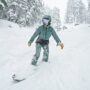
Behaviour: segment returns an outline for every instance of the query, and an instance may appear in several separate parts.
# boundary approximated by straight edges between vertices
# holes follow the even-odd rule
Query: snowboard
[[[50,64],[50,62],[46,62],[42,61],[37,65],[36,66],[32,65],[27,65],[24,67],[22,68],[21,66],[21,69],[20,69],[12,75],[12,77],[13,81],[18,82],[24,81],[25,80],[31,76],[33,76],[36,72],[36,71],[42,67],[42,66],[45,67],[49,64]]]
[[[12,77],[13,81],[18,82],[25,80],[25,78],[19,79],[20,78],[16,78],[16,74],[12,75]]]
[[[37,70],[37,66],[30,65],[26,67],[25,67],[21,69],[20,69],[12,75],[12,77],[13,81],[18,82],[20,82],[27,79],[28,77],[33,75],[36,71]]]

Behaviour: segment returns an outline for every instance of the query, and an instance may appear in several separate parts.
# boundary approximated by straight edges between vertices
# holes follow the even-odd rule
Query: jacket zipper
[[[45,36],[45,41],[46,39],[47,33],[47,29],[46,27]]]

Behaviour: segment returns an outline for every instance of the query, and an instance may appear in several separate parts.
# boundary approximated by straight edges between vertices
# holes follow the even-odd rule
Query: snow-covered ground
[[[28,41],[31,36],[35,30],[36,27],[26,28],[21,28],[16,24],[4,20],[0,20],[0,90],[90,90],[90,25],[79,25],[75,27],[76,26],[70,26],[69,29],[58,32],[57,32],[59,36],[64,43],[65,46],[63,50],[60,49],[60,47],[57,47],[55,42],[52,37],[50,40],[50,52],[49,63],[37,63],[40,65],[36,68],[38,68],[35,73],[26,80],[19,83],[14,84],[11,77],[14,72],[21,68],[22,71],[24,67],[30,64],[32,58],[34,53],[35,53],[35,43],[33,43],[31,47],[28,47],[27,44]],[[41,52],[41,58],[40,56],[39,62],[41,62],[42,54]]]

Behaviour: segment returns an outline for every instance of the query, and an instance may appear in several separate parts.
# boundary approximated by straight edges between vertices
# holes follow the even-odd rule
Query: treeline
[[[40,20],[40,16],[41,17],[43,13],[43,7],[44,9],[43,4],[44,3],[40,0],[9,0],[6,2],[5,0],[1,0],[0,6],[0,10],[1,14],[0,12],[0,18],[9,20],[10,21],[17,23],[21,25],[26,26],[26,25],[29,26],[33,25],[35,23],[39,20]]]
[[[66,23],[78,23],[76,24],[85,23],[90,23],[90,1],[88,1],[88,9],[87,9],[82,1],[83,0],[69,0],[67,6],[67,10],[65,20]]]

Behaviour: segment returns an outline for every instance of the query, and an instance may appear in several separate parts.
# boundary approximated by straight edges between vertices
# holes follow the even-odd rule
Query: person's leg
[[[43,55],[43,59],[42,60],[46,62],[48,62],[49,52],[49,47],[50,46],[47,45],[43,46],[43,51],[44,49]]]
[[[36,51],[35,55],[34,55],[31,63],[32,65],[36,65],[38,60],[40,56],[41,48],[41,46],[38,42],[36,45]]]

